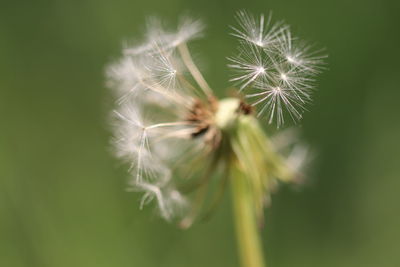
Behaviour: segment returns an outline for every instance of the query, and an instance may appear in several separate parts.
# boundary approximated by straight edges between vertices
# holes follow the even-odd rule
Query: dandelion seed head
[[[321,70],[324,56],[317,52],[313,52],[312,46],[306,44],[293,37],[288,26],[281,22],[273,23],[270,15],[255,17],[244,11],[237,13],[238,27],[232,27],[234,36],[240,39],[236,54],[228,58],[228,67],[234,71],[231,80],[239,87],[239,96],[218,100],[191,56],[187,43],[201,36],[204,26],[199,20],[183,18],[175,30],[168,29],[157,19],[149,19],[143,43],[125,44],[121,58],[114,61],[106,70],[107,86],[111,88],[116,99],[115,109],[112,113],[113,138],[112,142],[116,155],[128,164],[129,190],[142,192],[140,207],[156,202],[158,213],[168,221],[181,219],[182,225],[190,225],[199,211],[193,209],[189,192],[207,188],[214,173],[221,172],[221,166],[229,166],[231,157],[221,156],[227,151],[232,152],[248,174],[257,176],[257,190],[260,199],[268,199],[271,189],[279,180],[288,181],[302,164],[307,153],[299,148],[286,154],[288,160],[271,160],[270,153],[276,153],[269,146],[256,117],[261,117],[281,128],[288,117],[296,122],[301,119],[307,105],[311,100],[315,77]],[[221,188],[227,182],[221,178]],[[266,143],[264,148],[258,147],[262,143]],[[209,201],[198,200],[201,204]]]

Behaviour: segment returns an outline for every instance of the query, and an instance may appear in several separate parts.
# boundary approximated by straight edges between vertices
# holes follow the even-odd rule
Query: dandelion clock
[[[270,16],[261,15],[257,17],[241,10],[236,16],[237,24],[231,28],[231,35],[237,39],[238,45],[235,54],[227,55],[227,66],[231,71],[230,85],[237,89],[234,97],[219,99],[214,95],[212,85],[208,83],[193,59],[189,47],[190,43],[203,36],[204,26],[199,20],[183,19],[175,31],[166,30],[159,21],[153,19],[148,22],[144,43],[124,47],[121,58],[109,65],[107,69],[108,85],[112,90],[116,99],[115,108],[112,113],[113,145],[116,156],[127,162],[130,177],[128,189],[142,194],[140,207],[150,204],[154,206],[161,217],[183,228],[189,227],[195,222],[209,215],[217,206],[227,188],[230,188],[240,258],[243,267],[265,267],[265,259],[262,253],[259,232],[265,206],[269,204],[270,195],[280,183],[297,182],[308,154],[305,146],[296,143],[286,124],[293,125],[301,120],[315,89],[315,77],[322,71],[324,55],[292,34],[289,26],[282,22],[273,22]],[[278,129],[278,135],[271,136],[265,129],[268,124]]]

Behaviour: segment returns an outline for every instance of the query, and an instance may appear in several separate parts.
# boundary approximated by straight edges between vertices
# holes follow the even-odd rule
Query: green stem
[[[250,189],[249,184],[243,172],[239,167],[237,162],[232,164],[230,181],[231,185],[233,207],[235,222],[237,239],[240,258],[243,267],[265,267],[261,243],[259,235],[257,222],[256,218],[254,201],[252,197],[252,193]]]

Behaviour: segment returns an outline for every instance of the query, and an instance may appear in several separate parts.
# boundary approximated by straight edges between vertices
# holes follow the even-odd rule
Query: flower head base
[[[248,183],[254,195],[253,200],[257,217],[261,219],[264,205],[279,181],[286,182],[295,180],[299,175],[298,168],[306,154],[303,149],[289,156],[287,161],[263,130],[255,114],[267,116],[269,124],[276,121],[278,128],[283,124],[287,113],[296,121],[300,119],[305,106],[311,99],[314,77],[321,70],[322,56],[311,53],[308,46],[298,44],[297,39],[292,38],[288,27],[282,23],[272,24],[271,17],[266,18],[262,15],[257,19],[245,12],[238,12],[239,28],[234,28],[234,35],[240,39],[237,55],[229,58],[229,67],[237,73],[230,81],[236,82],[243,97],[218,100],[192,58],[187,43],[201,35],[204,26],[198,21],[184,20],[175,32],[164,30],[159,22],[152,21],[148,29],[146,42],[137,46],[125,48],[122,58],[108,68],[109,85],[116,93],[117,105],[113,114],[114,136],[113,142],[117,156],[131,164],[129,170],[131,174],[131,190],[144,192],[140,206],[156,201],[160,215],[168,220],[180,220],[181,226],[188,227],[201,214],[206,215],[213,210],[221,198],[232,166],[246,174]],[[206,200],[211,193],[211,200]]]

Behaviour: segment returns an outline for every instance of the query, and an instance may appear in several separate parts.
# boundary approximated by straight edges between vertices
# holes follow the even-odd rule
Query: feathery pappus
[[[321,72],[325,55],[293,36],[289,26],[282,22],[272,23],[271,15],[255,17],[243,10],[237,13],[237,26],[232,27],[231,35],[238,39],[237,53],[228,58],[228,66],[232,71],[231,81],[237,88],[237,97],[218,99],[193,59],[187,44],[203,36],[204,26],[201,21],[184,18],[174,32],[163,28],[161,22],[154,20],[149,21],[144,42],[135,46],[126,45],[119,60],[107,67],[108,86],[113,90],[116,100],[112,123],[113,127],[113,144],[116,155],[129,164],[130,181],[129,188],[133,191],[143,192],[141,207],[153,201],[157,203],[159,212],[166,220],[179,222],[182,227],[188,227],[197,219],[208,215],[217,206],[229,181],[231,165],[237,165],[246,175],[248,184],[252,192],[252,201],[257,218],[262,220],[263,208],[268,202],[270,194],[280,182],[294,181],[300,174],[300,169],[307,157],[307,147],[294,143],[293,130],[286,129],[277,137],[269,137],[261,125],[269,123],[281,128],[288,118],[296,122],[301,119],[306,106],[311,100],[315,82],[315,76]]]

